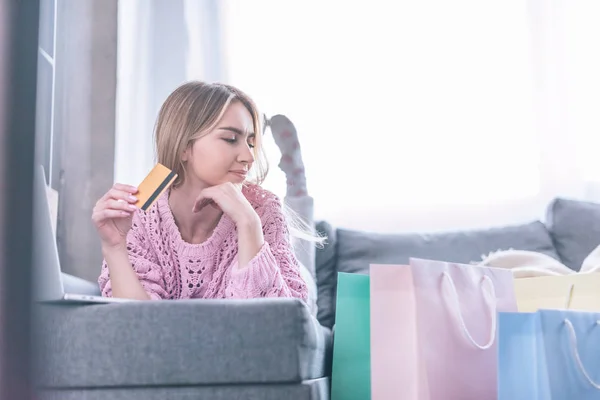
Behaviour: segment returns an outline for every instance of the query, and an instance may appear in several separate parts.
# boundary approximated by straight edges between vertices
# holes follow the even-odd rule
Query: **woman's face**
[[[254,131],[252,116],[241,102],[235,100],[228,107],[215,129],[197,140],[187,148],[182,157],[186,170],[186,177],[198,182],[207,187],[218,185],[226,182],[239,183],[244,182],[254,161],[254,145],[256,133]]]

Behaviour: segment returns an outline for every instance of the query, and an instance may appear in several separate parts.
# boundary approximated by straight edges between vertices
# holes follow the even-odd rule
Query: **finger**
[[[117,210],[106,209],[93,213],[92,220],[96,223],[100,223],[110,219],[116,219],[127,218],[132,216],[132,212]]]
[[[134,194],[138,192],[138,188],[134,186],[125,184],[117,183],[116,182],[113,186],[113,188],[119,190],[124,191],[129,193]]]
[[[123,200],[130,203],[134,203],[138,200],[136,196],[134,196],[129,192],[113,188],[112,187],[105,195],[102,199],[103,201],[107,201],[111,199],[119,200]]]
[[[227,182],[223,184],[218,186],[219,189],[226,192],[233,190],[237,190],[240,188],[241,188],[242,183],[239,183]]]
[[[228,186],[229,186],[238,191],[241,190],[244,184],[244,182],[239,182],[235,183],[230,181]]]
[[[217,188],[223,193],[229,195],[234,194],[241,193],[244,183],[239,183],[227,182],[214,188],[218,189]]]
[[[133,204],[128,203],[122,200],[118,200],[110,199],[105,202],[103,208],[106,209],[118,210],[132,212],[132,211],[136,211],[138,208]]]
[[[201,210],[205,205],[206,198],[201,194],[196,198],[192,208],[192,212],[195,213]]]
[[[205,207],[209,205],[214,203],[214,201],[212,199],[208,198],[200,198],[202,199],[197,199],[197,200],[194,205],[192,212],[196,213],[203,209]]]
[[[202,190],[199,196],[197,197],[193,207],[192,212],[198,212],[209,204],[216,203],[216,199],[218,196],[218,192],[212,187]]]

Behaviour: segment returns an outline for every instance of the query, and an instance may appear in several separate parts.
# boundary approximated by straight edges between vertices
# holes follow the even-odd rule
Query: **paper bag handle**
[[[578,349],[576,332],[573,325],[569,319],[565,319],[564,322],[568,328],[570,334],[571,348],[576,363],[579,369],[582,374],[591,385],[596,389],[600,390],[600,383],[595,382],[590,376],[584,366],[581,360]],[[600,325],[600,321],[596,321],[596,326]]]
[[[482,281],[488,282],[490,287],[490,293],[489,294],[493,300],[492,304],[490,305],[491,325],[490,339],[486,344],[482,345],[475,341],[468,329],[461,311],[458,294],[453,280],[447,271],[443,271],[443,277],[447,279],[453,294],[453,300],[454,300],[461,327],[468,339],[473,345],[482,350],[489,349],[495,342],[497,320],[496,311],[496,297],[494,284],[490,277],[486,275],[483,276]]]
[[[565,309],[569,309],[572,301],[574,289],[574,284],[571,284],[569,289],[565,303]]]

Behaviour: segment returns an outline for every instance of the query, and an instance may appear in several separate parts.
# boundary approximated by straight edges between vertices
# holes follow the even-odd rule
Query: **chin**
[[[233,177],[227,177],[223,179],[210,184],[210,186],[216,186],[221,185],[227,183],[231,183],[237,185],[241,184],[246,181],[245,180],[245,179]]]
[[[247,175],[241,175],[233,173],[230,173],[225,180],[232,183],[239,184],[240,184],[246,181],[247,177]]]

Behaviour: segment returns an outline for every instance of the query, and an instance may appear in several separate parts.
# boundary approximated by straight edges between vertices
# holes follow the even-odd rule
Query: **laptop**
[[[39,165],[36,169],[34,175],[34,211],[33,244],[34,248],[33,261],[33,299],[37,302],[101,303],[115,303],[136,301],[132,299],[127,299],[103,297],[97,284],[88,281],[68,274],[62,273],[60,263],[56,239],[52,225],[50,206],[47,195],[46,177],[43,166]]]

